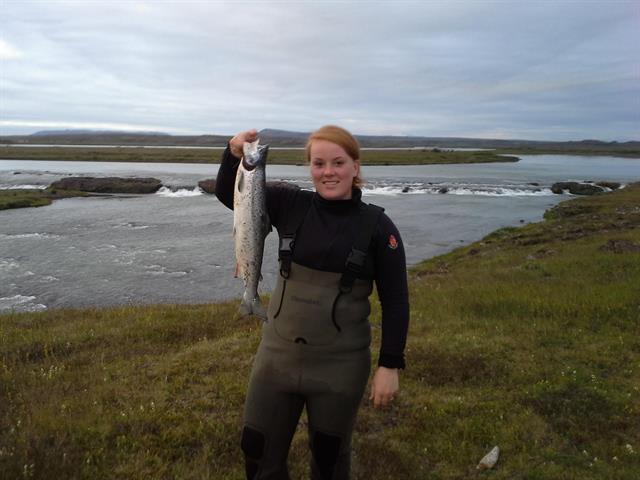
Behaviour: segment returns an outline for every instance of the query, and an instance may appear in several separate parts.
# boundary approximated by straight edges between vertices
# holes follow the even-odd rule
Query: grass
[[[219,163],[222,150],[211,150],[180,148],[168,148],[156,147],[152,148],[130,147],[102,148],[80,147],[0,147],[1,158],[16,160],[82,161],[123,162]],[[362,160],[364,165],[399,165],[449,163],[473,163],[517,161],[516,157],[496,154],[490,151],[468,151],[438,152],[417,150],[400,149],[382,151],[362,150]],[[306,164],[303,150],[288,150],[272,149],[269,154],[269,164],[301,165]]]
[[[0,210],[15,208],[37,207],[50,205],[53,200],[57,199],[84,196],[88,196],[87,192],[57,190],[48,188],[43,190],[39,189],[22,189],[0,190]]]
[[[635,479],[640,468],[640,251],[640,183],[619,191],[565,202],[547,212],[545,222],[500,230],[473,244],[419,264],[410,272],[411,326],[407,349],[408,369],[401,374],[401,392],[390,410],[376,411],[364,399],[354,434],[353,479]],[[145,478],[242,479],[243,471],[239,442],[242,406],[250,367],[259,341],[259,320],[235,318],[237,302],[209,305],[145,306],[0,315],[0,470],[6,478]],[[302,418],[289,458],[293,478],[308,478],[305,422]],[[501,447],[501,457],[495,469],[481,473],[474,466],[495,444]],[[373,304],[374,345],[378,345],[380,310]]]

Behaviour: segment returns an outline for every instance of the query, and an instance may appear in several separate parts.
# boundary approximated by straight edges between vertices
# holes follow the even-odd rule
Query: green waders
[[[288,278],[280,276],[268,309],[268,319],[263,325],[262,338],[253,367],[245,406],[242,448],[245,454],[247,479],[289,480],[287,465],[288,451],[303,408],[307,409],[310,448],[312,453],[311,466],[312,480],[343,480],[349,478],[351,433],[370,372],[370,326],[368,320],[370,309],[368,298],[372,290],[372,282],[357,279],[348,293],[340,290],[341,273],[323,272],[292,263]]]

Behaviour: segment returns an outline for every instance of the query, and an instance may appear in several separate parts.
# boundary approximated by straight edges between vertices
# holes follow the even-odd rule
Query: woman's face
[[[324,140],[313,140],[310,149],[310,170],[312,179],[317,193],[327,200],[339,200],[350,199],[352,195],[352,190],[353,180],[357,175],[359,171],[359,162],[351,158],[342,147],[334,143]]]

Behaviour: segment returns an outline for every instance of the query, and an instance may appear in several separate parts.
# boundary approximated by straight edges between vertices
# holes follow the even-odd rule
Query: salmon
[[[236,276],[244,281],[245,288],[239,310],[240,316],[255,315],[266,319],[266,313],[258,294],[258,284],[262,278],[261,273],[265,238],[271,230],[271,225],[266,207],[266,176],[265,169],[269,145],[260,146],[258,141],[251,143],[245,143],[243,147],[244,154],[237,171],[234,189],[234,235],[236,258]]]

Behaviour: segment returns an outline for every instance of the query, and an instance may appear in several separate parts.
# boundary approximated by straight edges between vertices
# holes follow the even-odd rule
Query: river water
[[[97,176],[156,177],[166,185],[157,194],[64,199],[45,207],[0,211],[0,311],[35,311],[49,308],[158,303],[204,303],[239,297],[243,291],[242,281],[233,277],[235,265],[232,232],[232,214],[214,196],[205,194],[196,187],[198,181],[215,177],[219,165],[24,161],[0,160],[0,189],[19,188],[44,188],[57,179],[72,175]],[[572,196],[551,194],[550,185],[557,181],[615,181],[624,184],[640,180],[640,160],[609,157],[586,157],[559,155],[522,156],[520,162],[486,164],[364,167],[365,201],[382,206],[398,227],[403,238],[409,265],[479,239],[497,228],[539,221],[546,209]],[[267,167],[268,179],[294,182],[304,188],[311,188],[306,167],[272,165]],[[267,239],[261,291],[271,291],[276,281],[277,235],[273,232]]]

